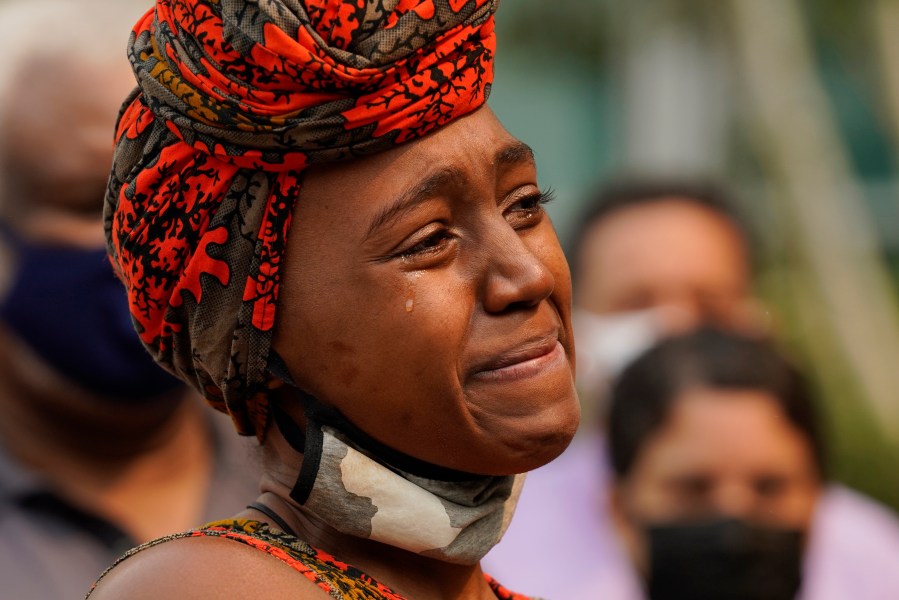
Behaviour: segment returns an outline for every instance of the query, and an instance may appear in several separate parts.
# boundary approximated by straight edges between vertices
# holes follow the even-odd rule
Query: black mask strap
[[[274,349],[270,349],[270,350],[267,362],[267,368],[270,373],[280,380],[297,389],[298,387],[291,375],[284,360]]]
[[[307,421],[306,434],[296,422],[282,407],[279,401],[272,402],[270,406],[275,423],[284,438],[292,448],[303,455],[303,459],[299,474],[289,495],[293,499],[301,505],[305,503],[311,493],[320,464],[323,446],[323,434],[321,426],[316,417],[319,403],[316,399],[299,388],[293,379],[283,359],[272,349],[269,354],[268,365],[269,372],[298,391],[300,395]]]

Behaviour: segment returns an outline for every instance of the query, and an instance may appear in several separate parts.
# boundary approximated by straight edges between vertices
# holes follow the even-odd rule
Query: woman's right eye
[[[425,259],[438,256],[449,247],[455,237],[448,228],[441,228],[426,235],[418,240],[412,240],[411,245],[399,251],[395,256],[406,262],[419,259]]]

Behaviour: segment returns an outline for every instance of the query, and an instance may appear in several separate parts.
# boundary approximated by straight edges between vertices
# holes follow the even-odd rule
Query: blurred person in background
[[[766,329],[766,316],[752,289],[753,242],[746,223],[736,211],[726,191],[706,182],[635,180],[613,184],[601,191],[586,213],[569,254],[575,285],[575,316],[578,335],[578,386],[592,414],[608,385],[620,369],[662,335],[686,331],[706,322],[743,330]]]
[[[608,385],[620,369],[663,335],[686,330],[705,322],[716,322],[724,326],[762,328],[761,310],[751,291],[752,246],[746,226],[733,210],[724,191],[704,182],[632,179],[603,187],[587,206],[568,253],[573,279],[573,318],[577,347],[577,384],[582,406],[582,427],[569,448],[556,461],[529,474],[515,518],[503,541],[485,558],[489,569],[537,595],[550,593],[556,585],[548,574],[561,569],[569,573],[560,597],[595,599],[594,580],[600,580],[609,598],[638,598],[639,586],[615,537],[607,508],[609,472],[600,417]],[[570,549],[553,570],[538,569],[533,554],[526,550],[530,540]]]
[[[577,382],[583,410],[582,429],[564,454],[554,462],[529,474],[514,520],[502,542],[484,559],[488,569],[510,584],[538,595],[560,589],[558,573],[567,573],[559,597],[588,600],[599,597],[630,600],[642,597],[641,586],[614,532],[609,492],[612,477],[606,447],[604,417],[609,384],[630,361],[665,336],[683,333],[705,323],[758,335],[768,330],[771,321],[752,289],[754,254],[752,235],[725,190],[702,181],[635,179],[604,187],[587,208],[568,255],[573,274],[574,322],[577,347]],[[836,589],[852,580],[852,568],[839,541],[839,532],[858,521],[868,523],[885,513],[880,507],[841,486],[830,485],[816,509],[822,524],[807,559],[816,581],[840,580],[826,585]],[[568,547],[554,566],[550,558],[528,551],[534,539],[544,547]],[[883,534],[887,547],[893,535],[888,527]]]
[[[815,507],[825,489],[825,452],[815,401],[801,374],[768,342],[711,328],[703,328],[663,340],[624,369],[609,394],[608,445],[614,476],[611,505],[618,531],[651,600],[720,600],[739,599],[790,600],[798,596],[811,600],[846,598],[895,598],[899,592],[894,576],[899,562],[899,524],[885,513],[870,512],[837,540],[846,553],[864,553],[865,569],[845,572],[859,565],[859,561],[827,566],[842,571],[843,580],[820,571],[803,579],[803,549],[814,551],[820,528],[829,526],[815,515]]]
[[[111,163],[113,128],[122,97],[135,85],[125,54],[127,28],[146,7],[132,2],[48,1],[5,2],[0,7],[0,175],[0,248],[3,258],[0,288],[0,589],[2,597],[46,599],[80,597],[104,568],[135,543],[203,523],[214,515],[236,511],[257,492],[258,482],[248,474],[249,450],[228,432],[231,425],[208,413],[182,383],[159,368],[141,345],[133,328],[125,296],[107,259],[101,220],[102,201]]]

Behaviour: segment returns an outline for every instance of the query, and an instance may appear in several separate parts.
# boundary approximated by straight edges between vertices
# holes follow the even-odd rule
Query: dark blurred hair
[[[705,326],[695,331],[663,340],[632,363],[622,372],[611,390],[608,423],[608,441],[613,469],[619,478],[626,478],[648,440],[665,425],[674,403],[682,392],[699,387],[717,389],[761,391],[770,394],[790,423],[808,439],[820,477],[825,477],[825,452],[814,401],[803,375],[769,342]]]
[[[737,211],[731,195],[721,187],[711,182],[699,180],[690,180],[635,178],[619,180],[600,189],[587,203],[578,221],[566,253],[572,274],[577,278],[579,271],[579,250],[589,230],[596,224],[612,215],[628,208],[644,206],[676,199],[690,202],[719,216],[730,224],[746,248],[750,263],[755,263],[755,239],[746,221]]]

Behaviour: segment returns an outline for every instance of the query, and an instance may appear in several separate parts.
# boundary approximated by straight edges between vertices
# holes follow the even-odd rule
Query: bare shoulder
[[[327,593],[294,569],[272,556],[240,543],[213,537],[186,537],[173,540],[145,549],[121,563],[103,578],[90,596],[90,600],[146,600],[164,598],[196,599],[265,598],[273,600],[301,599],[318,600],[328,597]]]

